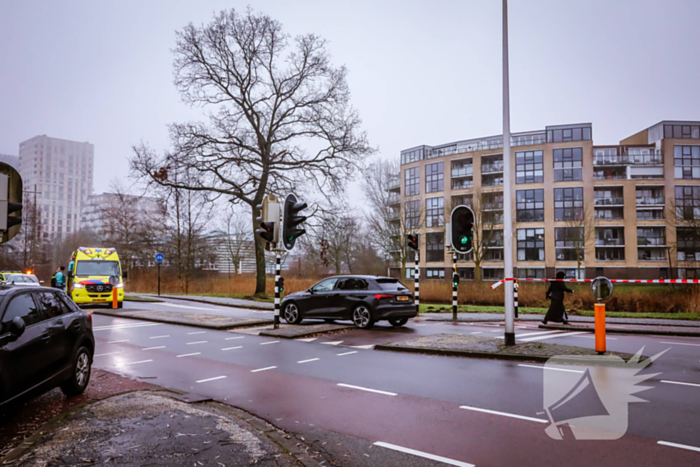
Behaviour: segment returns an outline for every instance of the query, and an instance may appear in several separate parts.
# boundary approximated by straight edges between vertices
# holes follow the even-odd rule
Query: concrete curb
[[[684,337],[700,337],[700,330],[696,331],[655,330],[645,329],[606,328],[606,333],[613,334],[653,335]],[[588,326],[562,325],[547,325],[541,324],[537,327],[544,329],[547,329],[569,331],[582,331],[594,333],[596,328]]]
[[[483,352],[443,349],[437,349],[413,347],[396,347],[384,344],[374,345],[375,350],[389,351],[433,355],[461,357],[507,360],[515,361],[545,362],[551,357],[547,356],[531,355],[509,354],[496,354],[488,352]]]
[[[288,330],[289,328],[275,330],[263,331],[259,333],[260,336],[284,338],[287,339],[294,339],[340,331],[353,328],[353,325],[330,325],[335,327],[328,329],[320,329],[315,326],[325,326],[323,325],[310,325],[308,326],[301,326],[299,331],[289,335],[282,334],[283,332]],[[316,328],[314,329],[304,329],[306,328]]]
[[[273,324],[273,320],[269,319],[253,319],[235,324],[210,324],[195,322],[184,322],[158,318],[149,318],[130,316],[106,310],[97,310],[92,312],[94,314],[131,319],[177,325],[187,326],[215,330],[225,330]],[[220,317],[217,315],[207,315],[210,316],[215,316]]]
[[[644,320],[652,320],[649,318],[613,318],[608,317],[607,324],[631,325],[638,326],[666,326],[681,327],[696,328],[700,329],[700,321],[690,323],[686,320],[679,320],[675,323],[670,319],[662,319],[664,323],[642,322],[634,322]],[[498,317],[471,319],[473,318],[458,318],[456,322],[504,322],[505,319],[502,315]],[[545,315],[539,315],[535,317],[525,317],[521,316],[515,319],[515,322],[528,323],[541,322]],[[573,319],[571,314],[568,321],[583,324],[593,324],[593,317],[586,317],[590,320],[579,320]],[[450,322],[455,322],[450,318],[425,317],[425,321]],[[477,314],[475,313],[469,313],[459,312],[462,314]],[[444,313],[449,316],[452,313]]]
[[[163,298],[187,301],[227,307],[243,309],[251,309],[265,311],[274,312],[274,304],[270,304],[270,308],[258,305],[259,304],[247,305],[240,305],[217,302],[200,298],[190,298],[186,296],[178,296],[162,295],[159,297]],[[141,294],[149,297],[153,297],[153,295],[147,294]]]

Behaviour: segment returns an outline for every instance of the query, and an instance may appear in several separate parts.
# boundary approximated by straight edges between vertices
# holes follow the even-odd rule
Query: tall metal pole
[[[458,289],[453,277],[452,276],[453,292],[453,299],[452,304],[453,320],[457,321],[458,314],[457,310],[458,306]],[[453,269],[453,276],[457,271],[457,252],[453,251],[452,255]]]
[[[273,328],[278,330],[280,321],[280,298],[279,283],[281,272],[281,259],[279,250],[275,250],[276,260],[276,264],[275,287],[274,310],[274,322]]]
[[[502,18],[503,22],[502,30],[503,36],[503,135],[503,162],[504,170],[503,174],[504,202],[504,275],[506,279],[513,278],[513,256],[512,239],[513,235],[512,216],[511,162],[510,133],[509,73],[508,46],[508,27],[507,0],[503,0]],[[504,303],[505,307],[505,345],[515,345],[513,282],[506,280],[504,285],[505,295]]]
[[[158,273],[158,296],[162,295],[161,294],[161,263],[159,262],[157,263]]]
[[[419,307],[419,282],[420,278],[419,259],[419,253],[417,250],[415,253],[415,258],[414,281],[414,291],[416,312],[417,316],[420,310]]]

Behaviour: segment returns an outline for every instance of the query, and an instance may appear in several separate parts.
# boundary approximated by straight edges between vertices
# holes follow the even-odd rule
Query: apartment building
[[[401,151],[401,176],[386,188],[392,193],[391,200],[409,228],[413,226],[420,235],[420,262],[422,279],[450,278],[452,258],[445,226],[453,205],[466,204],[479,211],[486,244],[480,267],[483,280],[496,280],[503,277],[503,235],[512,234],[514,268],[517,278],[550,278],[561,269],[570,279],[604,275],[611,278],[700,278],[700,240],[695,229],[683,225],[683,220],[700,219],[700,122],[662,121],[620,141],[618,145],[595,146],[593,142],[593,129],[591,123],[549,126],[543,130],[511,134],[511,176],[513,232],[503,233],[503,135],[473,139],[435,146],[419,146]],[[475,274],[472,255],[459,255],[456,266],[462,278],[472,279]],[[412,274],[409,261],[407,275]]]
[[[80,213],[82,206],[92,193],[93,187],[93,172],[94,146],[88,142],[79,142],[40,135],[20,143],[19,152],[19,171],[23,178],[24,192],[37,192],[36,199],[42,225],[41,230],[45,238],[59,238],[80,230]]]
[[[119,205],[128,204],[129,213],[146,224],[148,222],[163,224],[164,213],[158,198],[134,195],[111,193],[102,193],[102,194],[90,196],[82,205],[80,213],[80,228],[102,234],[108,229],[112,219],[107,219],[106,215],[111,212],[118,212]]]

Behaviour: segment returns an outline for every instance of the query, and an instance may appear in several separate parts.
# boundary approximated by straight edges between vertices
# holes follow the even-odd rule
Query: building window
[[[544,228],[540,228],[536,229],[517,229],[517,257],[518,261],[544,261]]]
[[[565,279],[585,279],[585,268],[579,268],[581,269],[573,268],[556,268],[556,273],[559,273],[561,271],[565,273]]]
[[[681,279],[700,279],[700,268],[679,268],[678,271],[678,278]]]
[[[413,200],[405,202],[405,214],[406,218],[405,220],[407,229],[418,229],[420,226],[420,200]]]
[[[584,227],[562,227],[560,228],[555,228],[555,256],[557,261],[577,261],[580,254],[580,260],[583,261],[585,256],[584,252],[585,246]]]
[[[685,220],[700,220],[700,186],[675,186],[676,208],[676,215],[678,219]]]
[[[697,125],[664,125],[664,138],[685,139],[700,139],[700,127]]]
[[[444,279],[445,275],[445,270],[442,268],[427,268],[426,271],[426,275],[427,279]]]
[[[484,280],[500,280],[504,278],[504,270],[496,268],[482,268],[482,275]]]
[[[596,261],[625,261],[624,248],[596,248]]]
[[[444,232],[428,232],[426,236],[427,262],[439,262],[444,261],[444,252],[445,248],[444,243]]]
[[[419,161],[423,159],[424,149],[422,148],[411,150],[401,152],[401,163],[406,164]]]
[[[472,280],[474,279],[474,268],[458,268],[457,271],[461,279]]]
[[[565,148],[561,149],[554,149],[553,153],[554,167],[554,181],[578,181],[582,180],[582,148]]]
[[[554,192],[555,221],[564,221],[583,220],[583,188],[556,188]]]
[[[676,145],[674,148],[674,161],[675,179],[700,179],[700,146],[684,146]]]
[[[624,246],[624,227],[611,227],[609,228],[597,228],[596,233],[595,246]]]
[[[439,192],[444,190],[444,185],[443,162],[437,162],[439,163],[427,164],[426,167],[426,193]]]
[[[535,190],[520,190],[516,191],[516,216],[517,222],[540,222],[544,221],[544,189],[537,189]]]
[[[592,140],[591,127],[587,126],[588,127],[581,127],[547,130],[547,138],[548,142],[564,142],[588,140]]]
[[[637,227],[637,242],[638,246],[665,246],[665,227]]]
[[[539,183],[543,182],[543,150],[538,150],[534,151],[516,152],[516,183],[520,184],[531,183]]]
[[[518,276],[520,278],[534,278],[541,279],[545,278],[545,268],[517,268]]]
[[[420,174],[419,167],[413,167],[405,170],[405,184],[406,196],[411,196],[420,194],[419,182]]]
[[[683,262],[700,262],[700,234],[697,229],[686,227],[677,227],[677,260]]]
[[[426,199],[426,227],[436,227],[444,225],[444,204],[443,197],[438,197],[436,198],[430,198]]]

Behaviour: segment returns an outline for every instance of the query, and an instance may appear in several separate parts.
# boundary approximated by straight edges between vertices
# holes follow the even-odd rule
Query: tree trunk
[[[258,237],[254,232],[255,257],[256,259],[256,284],[255,295],[265,295],[266,289],[266,279],[264,245],[264,240]],[[256,214],[256,209],[252,209],[253,230],[255,230],[257,213]]]
[[[476,264],[475,262],[474,271],[474,282],[481,282],[481,269],[480,264]]]

